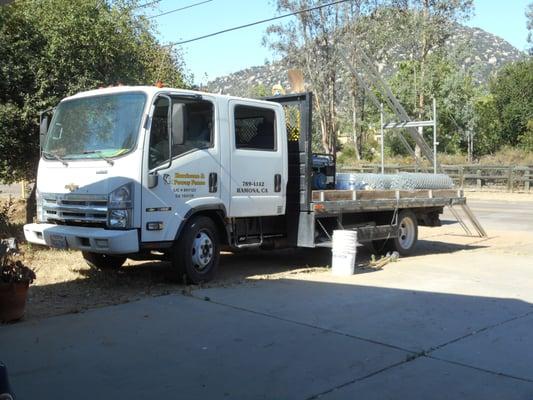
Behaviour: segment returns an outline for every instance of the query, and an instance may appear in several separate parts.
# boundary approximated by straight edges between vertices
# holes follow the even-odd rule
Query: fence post
[[[513,167],[511,166],[509,166],[508,173],[508,191],[511,192],[513,191]]]
[[[480,189],[481,189],[482,185],[481,175],[481,171],[479,168],[476,172],[477,178],[477,188]]]
[[[524,173],[524,190],[528,192],[529,192],[530,188],[530,168],[528,167],[526,167]]]
[[[459,168],[459,177],[460,187],[463,188],[464,186],[464,168],[465,167],[461,166]]]

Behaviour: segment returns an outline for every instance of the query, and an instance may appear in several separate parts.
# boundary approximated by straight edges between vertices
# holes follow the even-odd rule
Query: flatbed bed
[[[332,247],[332,232],[337,229],[357,230],[358,234],[358,241],[362,243],[372,242],[377,243],[400,239],[405,236],[406,217],[410,234],[414,239],[410,240],[406,248],[400,248],[403,254],[408,254],[416,242],[417,226],[441,226],[439,216],[443,211],[444,207],[457,205],[463,208],[467,208],[463,190],[459,189],[439,189],[435,190],[315,190],[311,192],[310,214],[300,214],[300,219],[304,228],[299,230],[299,245],[305,247]]]
[[[437,190],[416,190],[412,191],[398,190],[314,190],[312,193],[312,208],[316,214],[325,215],[330,214],[376,211],[392,211],[396,209],[400,209],[434,207],[440,207],[466,204],[466,199],[462,190],[446,189],[441,189]]]

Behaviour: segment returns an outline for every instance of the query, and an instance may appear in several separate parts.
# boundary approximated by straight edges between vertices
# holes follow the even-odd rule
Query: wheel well
[[[225,218],[223,212],[219,210],[202,210],[192,214],[187,218],[188,220],[195,217],[200,216],[204,216],[210,218],[215,224],[220,241],[220,244],[227,244],[228,242],[226,229],[225,224]],[[179,233],[178,231],[178,238],[181,234],[181,228]]]

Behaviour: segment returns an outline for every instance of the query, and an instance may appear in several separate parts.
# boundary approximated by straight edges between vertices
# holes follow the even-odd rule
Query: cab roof
[[[61,100],[62,101],[74,100],[74,99],[110,94],[132,92],[142,92],[146,94],[150,97],[153,97],[157,94],[183,94],[198,95],[221,99],[251,100],[268,104],[272,104],[273,103],[265,100],[246,98],[221,94],[177,88],[169,88],[165,87],[161,88],[154,86],[111,86],[77,93]]]

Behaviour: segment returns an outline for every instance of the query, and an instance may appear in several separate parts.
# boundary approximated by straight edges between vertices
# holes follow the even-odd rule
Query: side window
[[[237,149],[266,150],[276,150],[275,114],[274,110],[263,108],[239,105],[234,108],[235,141]]]
[[[169,103],[168,99],[163,97],[156,100],[152,121],[150,134],[149,155],[149,169],[152,169],[162,164],[167,161],[169,157],[168,126]]]
[[[174,157],[195,149],[203,149],[211,147],[213,143],[213,104],[205,100],[188,100],[176,98],[172,101],[179,104],[183,108],[181,114],[180,118],[174,120],[172,124],[178,124],[182,126],[184,130],[182,140],[178,141],[174,140],[172,148],[172,156]]]

